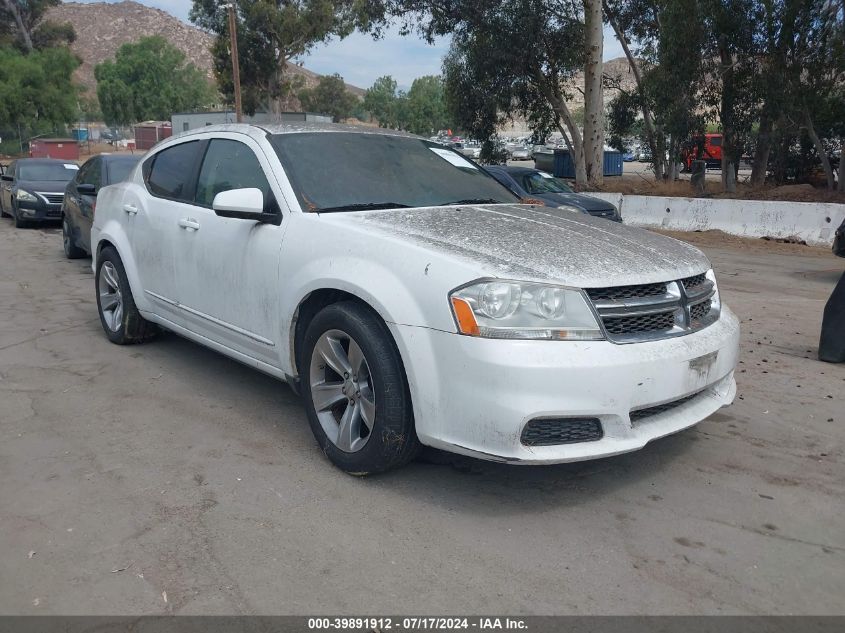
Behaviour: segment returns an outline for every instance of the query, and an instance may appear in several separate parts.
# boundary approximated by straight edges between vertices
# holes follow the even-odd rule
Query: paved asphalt
[[[297,397],[283,384],[173,335],[143,346],[117,347],[107,342],[97,318],[90,260],[65,261],[57,228],[18,230],[2,219],[0,235],[0,614],[400,614],[404,613],[621,614],[625,613],[845,614],[845,406],[845,367],[814,361],[823,306],[845,264],[821,249],[691,235],[705,248],[719,271],[724,297],[743,318],[743,351],[737,403],[688,431],[654,443],[641,452],[593,462],[549,467],[515,467],[468,460],[427,459],[385,476],[357,480],[334,469],[316,447]]]

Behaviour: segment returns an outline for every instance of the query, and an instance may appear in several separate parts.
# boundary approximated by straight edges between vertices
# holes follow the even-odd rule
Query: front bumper
[[[679,338],[620,346],[606,341],[584,342],[518,341],[481,339],[410,326],[390,325],[404,358],[413,400],[417,433],[423,444],[454,452],[497,461],[543,464],[577,461],[614,455],[639,449],[651,441],[692,426],[733,401],[736,391],[734,372],[738,357],[739,322],[724,305],[720,320],[705,329]],[[520,439],[524,427],[531,419],[559,417],[587,417],[600,419],[604,437],[596,441],[549,446],[525,446]],[[630,412],[677,401],[694,394],[690,399],[666,411],[631,422]]]
[[[18,214],[21,219],[29,221],[35,221],[56,220],[61,218],[62,212],[62,203],[49,203],[39,195],[37,195],[39,201],[35,202],[22,200],[16,200],[15,203]]]

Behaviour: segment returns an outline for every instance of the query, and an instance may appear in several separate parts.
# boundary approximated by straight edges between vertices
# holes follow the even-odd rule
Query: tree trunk
[[[534,74],[537,88],[542,92],[557,115],[563,122],[568,132],[568,142],[575,169],[575,189],[579,191],[586,189],[588,184],[582,135],[569,110],[560,92],[560,85],[553,80],[550,82],[538,69]]]
[[[586,39],[584,109],[584,150],[586,175],[589,187],[600,188],[603,184],[604,146],[604,110],[602,78],[603,74],[603,28],[601,0],[584,0]]]
[[[829,158],[823,145],[816,132],[809,112],[805,109],[804,116],[804,123],[808,136],[812,142],[820,159],[827,181],[827,188],[832,191],[835,189],[835,181],[832,167]]]
[[[760,186],[764,184],[767,172],[772,140],[773,122],[767,107],[764,105],[761,115],[750,180],[751,186]]]
[[[603,0],[602,4],[606,16],[623,50],[633,74],[640,98],[646,139],[654,161],[653,165],[656,179],[659,180],[663,178],[663,160],[658,162],[657,134],[652,113],[647,101],[643,85],[642,72],[638,61],[632,53],[626,37],[619,26],[616,18],[606,0]]]
[[[723,188],[726,193],[736,193],[736,168],[734,160],[723,153],[722,162],[722,180]]]
[[[28,52],[32,52],[34,48],[30,34],[23,21],[18,4],[13,0],[2,0],[5,7],[13,16],[20,36]]]

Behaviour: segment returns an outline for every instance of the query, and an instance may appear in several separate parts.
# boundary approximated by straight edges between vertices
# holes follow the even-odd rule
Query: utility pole
[[[237,35],[237,24],[235,3],[231,1],[228,5],[228,10],[230,41],[230,46],[233,70],[233,78],[236,114],[236,122],[241,123],[243,119],[242,106],[238,50]]]

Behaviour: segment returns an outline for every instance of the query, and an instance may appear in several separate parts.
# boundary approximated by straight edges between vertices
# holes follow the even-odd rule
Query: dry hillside
[[[77,80],[88,88],[90,94],[95,94],[96,86],[94,67],[99,63],[114,56],[122,44],[136,41],[145,36],[160,35],[184,52],[190,62],[207,73],[209,80],[213,80],[210,47],[214,37],[164,11],[146,6],[130,0],[117,3],[89,3],[67,2],[51,9],[45,18],[54,21],[71,23],[78,37],[71,48],[84,61],[76,74]],[[290,65],[290,71],[302,75],[307,85],[312,86],[318,81],[319,75],[299,66]],[[349,90],[360,97],[364,90],[350,85]]]

